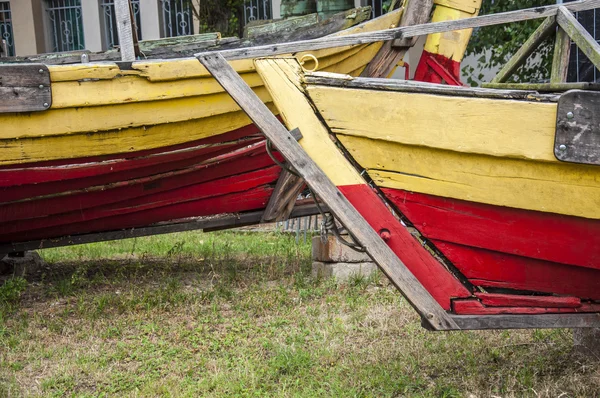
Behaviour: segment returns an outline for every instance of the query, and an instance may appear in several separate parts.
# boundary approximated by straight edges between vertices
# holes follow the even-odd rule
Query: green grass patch
[[[116,396],[367,397],[600,397],[600,362],[573,352],[571,332],[562,330],[430,333],[421,328],[418,317],[398,292],[379,275],[369,278],[356,277],[344,284],[310,277],[310,244],[296,244],[293,236],[275,233],[184,233],[39,251],[51,268],[31,279],[9,278],[0,283],[0,295],[5,309],[0,314],[0,397],[27,396]]]

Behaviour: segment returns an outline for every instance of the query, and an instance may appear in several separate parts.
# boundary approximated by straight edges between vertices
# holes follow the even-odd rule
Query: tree
[[[242,20],[242,8],[244,4],[244,0],[188,0],[195,18],[198,20],[200,25],[199,30],[200,33],[214,32],[220,32],[224,37],[233,36],[241,36],[243,26],[240,21]]]
[[[463,72],[467,77],[467,82],[471,85],[476,85],[483,77],[482,70],[489,68],[496,68],[503,65],[520,47],[542,22],[540,19],[485,27],[474,30],[465,55],[480,55],[477,61],[477,67],[467,66],[463,67]],[[516,82],[540,82],[549,79],[551,68],[553,49],[553,36],[543,42],[527,63],[518,69],[510,80]],[[546,5],[555,4],[556,0],[483,0],[480,15],[503,12]]]

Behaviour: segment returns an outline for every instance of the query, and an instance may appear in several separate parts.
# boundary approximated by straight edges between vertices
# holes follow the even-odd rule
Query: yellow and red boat
[[[66,65],[16,64],[0,65],[0,77],[6,87],[0,87],[4,99],[0,114],[0,243],[8,243],[138,227],[181,218],[264,209],[281,170],[266,152],[264,137],[195,57],[164,60],[143,60],[130,63],[104,62]],[[369,63],[382,44],[373,43],[360,46],[333,48],[294,56],[320,70],[357,74]],[[231,64],[271,110],[276,111],[269,94],[255,70],[253,59],[240,59]],[[344,35],[375,31],[396,26],[402,13],[401,9],[333,35]],[[344,24],[352,24],[352,19],[369,12],[367,8],[346,15]]]

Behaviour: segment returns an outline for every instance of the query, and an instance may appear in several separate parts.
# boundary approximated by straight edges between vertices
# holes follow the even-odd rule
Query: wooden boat
[[[591,327],[600,325],[600,150],[598,110],[600,95],[593,84],[552,83],[532,86],[552,93],[540,95],[539,91],[453,87],[429,83],[366,78],[328,73],[305,73],[294,58],[257,59],[254,63],[288,130],[298,128],[303,135],[297,146],[276,137],[285,133],[273,118],[253,105],[256,101],[232,72],[218,70],[226,61],[212,55],[198,57],[275,144],[355,238],[355,244],[364,248],[420,312],[426,324],[433,329],[531,327]],[[590,59],[600,69],[600,47],[565,7],[554,6],[537,12],[554,11],[555,19],[550,19],[543,28],[555,31],[554,21],[582,48],[590,48]],[[442,26],[417,28],[429,32]],[[563,90],[575,87],[587,90]]]
[[[25,87],[4,87],[7,100],[0,105],[0,140],[0,242],[15,242],[77,234],[137,227],[180,218],[264,209],[281,171],[265,150],[265,142],[258,130],[195,58],[167,60],[146,60],[129,63],[96,63],[45,66],[40,64],[0,65],[0,75],[7,84],[15,81]],[[375,43],[359,46],[334,48],[294,55],[305,62],[305,67],[355,74],[359,73],[383,44]],[[251,58],[231,62],[235,69],[271,109],[275,111],[269,95],[255,69]],[[397,24],[402,10],[397,10],[382,17],[343,31],[339,35],[381,30]]]

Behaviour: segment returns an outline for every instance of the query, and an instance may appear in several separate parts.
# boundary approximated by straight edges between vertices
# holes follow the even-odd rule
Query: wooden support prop
[[[490,329],[521,329],[544,328],[589,328],[600,327],[600,314],[595,313],[593,314],[550,314],[528,315],[455,315],[451,318],[458,324],[461,329],[477,330]]]
[[[567,3],[563,6],[554,5],[539,7],[462,19],[395,28],[382,31],[371,32],[301,41],[266,45],[249,48],[244,48],[220,51],[221,56],[230,60],[252,58],[256,58],[314,50],[377,42],[398,39],[402,39],[431,34],[466,29],[537,19],[552,16],[556,16],[560,7],[573,11],[582,11],[596,8],[600,8],[600,0],[585,0]],[[204,53],[196,53],[196,57],[204,56]]]
[[[567,78],[571,44],[569,36],[563,29],[559,27],[556,34],[552,65],[550,82],[554,84],[562,83],[566,82]]]
[[[584,53],[594,65],[598,69],[600,69],[600,46],[590,34],[576,19],[571,13],[568,8],[561,6],[559,8],[559,12],[557,16],[557,21],[560,26]]]
[[[129,0],[115,0],[115,14],[118,33],[121,56],[121,60],[127,62],[135,61],[135,54],[132,25],[131,21]]]
[[[2,253],[16,252],[74,245],[139,237],[178,232],[197,230],[211,231],[235,228],[243,226],[258,224],[263,216],[263,211],[235,214],[230,214],[217,217],[201,218],[179,222],[167,222],[140,228],[132,228],[121,230],[68,236],[57,238],[4,244],[0,244],[0,259]],[[309,216],[319,214],[318,208],[313,204],[297,205],[290,214],[290,218]],[[327,207],[321,203],[322,208],[327,212]]]
[[[288,219],[295,205],[297,197],[305,185],[304,180],[297,175],[289,171],[284,169],[281,173],[262,218],[260,222],[267,222],[282,221]],[[298,141],[302,136],[299,129],[296,128],[289,133]]]
[[[524,64],[527,59],[541,43],[545,38],[555,31],[556,23],[556,17],[550,16],[543,21],[534,32],[497,74],[492,81],[492,83],[501,83],[506,82],[511,75],[522,65]]]
[[[402,60],[408,49],[413,46],[416,41],[416,37],[386,41],[373,59],[362,72],[360,76],[370,77],[383,78],[388,76],[396,65]],[[433,7],[433,0],[409,0],[401,19],[400,26],[408,26],[427,23]]]
[[[227,62],[220,53],[199,55],[199,60],[247,114],[255,124],[273,143],[288,162],[292,165],[347,229],[364,247],[369,255],[401,291],[407,299],[421,315],[435,330],[459,329],[457,325],[414,276],[360,214],[341,193],[333,183],[293,138],[288,131]]]

